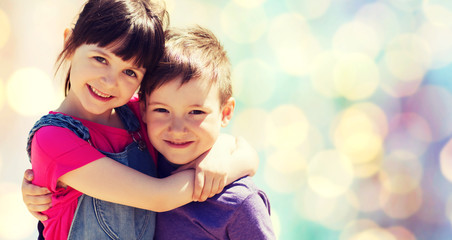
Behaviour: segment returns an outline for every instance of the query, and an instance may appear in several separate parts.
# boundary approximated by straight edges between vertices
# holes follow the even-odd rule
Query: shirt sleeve
[[[34,178],[33,183],[38,185],[47,187],[50,191],[56,191],[58,179],[63,175],[71,171],[79,168],[93,161],[101,158],[106,157],[86,141],[80,138],[70,130],[62,127],[47,126],[39,129],[35,134],[32,141],[31,150],[31,161],[34,174]]]
[[[270,217],[270,207],[269,202],[264,192],[260,191],[251,195],[245,199],[239,209],[236,210],[235,215],[227,229],[227,233],[230,240],[251,240],[272,239],[276,239],[275,235],[274,235],[272,223]]]

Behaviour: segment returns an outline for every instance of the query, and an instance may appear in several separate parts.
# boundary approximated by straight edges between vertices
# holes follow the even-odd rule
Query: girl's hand
[[[40,187],[32,184],[33,177],[33,172],[31,169],[27,169],[24,173],[24,178],[22,184],[22,194],[23,200],[29,212],[36,218],[41,221],[45,221],[49,218],[45,215],[40,212],[47,210],[51,207],[51,193],[48,189],[44,187]]]

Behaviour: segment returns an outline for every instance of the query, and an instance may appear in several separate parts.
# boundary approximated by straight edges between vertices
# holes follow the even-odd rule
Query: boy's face
[[[202,79],[193,79],[181,86],[181,77],[177,77],[156,89],[152,93],[146,97],[146,107],[144,108],[143,121],[147,123],[147,131],[151,142],[155,148],[171,162],[177,164],[185,164],[194,160],[213,146],[220,132],[220,128],[226,126],[232,116],[233,110],[235,106],[235,102],[232,97],[224,106],[220,108],[219,92],[216,84],[212,84]]]

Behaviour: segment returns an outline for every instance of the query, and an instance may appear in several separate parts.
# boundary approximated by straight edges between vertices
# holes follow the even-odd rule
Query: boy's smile
[[[213,146],[219,134],[221,127],[226,125],[225,116],[223,109],[230,107],[227,103],[224,108],[220,106],[220,102],[218,86],[202,79],[192,79],[181,86],[181,77],[176,77],[155,90],[146,97],[146,107],[143,115],[143,119],[147,124],[148,135],[154,147],[161,153],[171,162],[177,164],[185,164],[194,160]]]

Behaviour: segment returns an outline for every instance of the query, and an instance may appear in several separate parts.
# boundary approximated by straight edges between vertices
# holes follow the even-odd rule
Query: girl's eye
[[[131,77],[136,77],[137,76],[135,72],[129,69],[128,69],[124,71],[125,74]]]
[[[189,112],[189,114],[198,115],[205,114],[205,112],[201,110],[193,110]]]
[[[94,59],[99,62],[103,64],[106,64],[107,62],[105,58],[99,56],[95,56]]]
[[[157,108],[152,111],[156,112],[163,113],[168,113],[169,111],[163,108]]]

